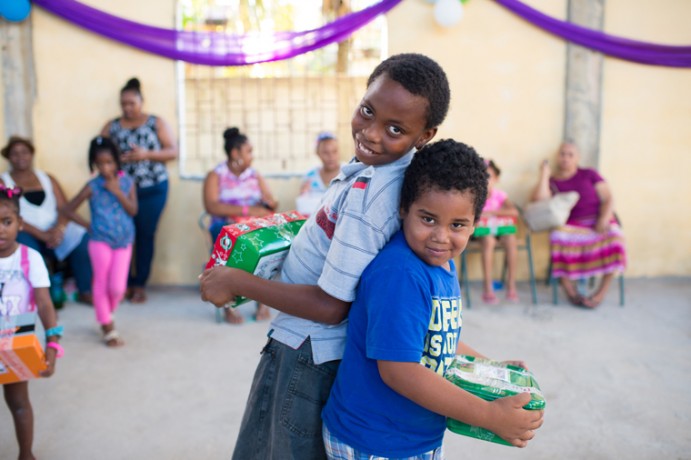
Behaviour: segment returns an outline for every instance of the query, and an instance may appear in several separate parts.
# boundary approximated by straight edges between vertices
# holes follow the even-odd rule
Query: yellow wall
[[[639,276],[686,275],[691,274],[691,215],[689,208],[691,187],[691,70],[647,66],[609,59],[605,68],[603,91],[602,159],[600,167],[614,190],[617,208],[620,212],[626,234],[629,252],[631,273]],[[632,9],[629,0],[607,0],[606,26],[612,33],[658,43],[689,46],[691,42],[691,29],[687,26],[691,15],[691,2],[681,0],[658,2],[636,2],[635,14],[626,13]]]
[[[518,204],[523,204],[535,181],[539,160],[552,157],[562,136],[564,120],[565,42],[538,29],[491,1],[472,1],[465,4],[465,16],[454,28],[444,29],[435,24],[428,3],[421,1],[405,1],[389,14],[391,29],[390,52],[421,51],[438,60],[447,71],[452,83],[452,109],[440,132],[441,137],[453,136],[474,146],[484,156],[495,159],[503,170],[500,184]],[[642,65],[605,57],[602,94],[603,105],[601,147],[599,169],[613,190],[617,209],[625,230],[629,257],[628,276],[691,275],[691,212],[685,211],[691,195],[691,182],[687,179],[691,168],[691,70]],[[664,0],[657,2],[636,2],[635,9],[627,0],[606,0],[605,5],[605,31],[615,35],[664,44],[690,45],[691,34],[687,19],[691,17],[691,3],[680,0]],[[526,0],[527,4],[555,18],[565,19],[567,0]],[[546,234],[535,236],[537,274],[543,277],[548,258]],[[522,278],[527,273],[521,260]],[[477,270],[470,275],[480,277]]]
[[[500,184],[518,204],[523,204],[536,178],[539,160],[553,156],[563,132],[565,61],[565,43],[528,24],[491,1],[476,0],[466,3],[464,20],[449,30],[435,25],[430,4],[423,0],[406,0],[389,13],[389,53],[422,52],[437,60],[446,69],[452,85],[452,108],[437,138],[454,137],[474,146],[484,156],[495,159],[504,170]],[[607,58],[604,65],[602,138],[600,169],[614,191],[618,211],[624,223],[630,258],[628,276],[691,275],[691,238],[687,238],[691,215],[683,206],[691,195],[691,182],[686,177],[691,169],[691,71],[639,65]],[[150,55],[92,34],[33,7],[32,14],[38,85],[34,127],[38,166],[56,175],[71,195],[87,180],[86,151],[89,139],[98,132],[106,121],[119,114],[118,93],[125,81],[136,74],[142,82],[146,109],[163,117],[177,128],[176,66],[172,61]],[[201,210],[201,183],[178,179],[176,163],[172,163],[170,201],[161,221],[152,284],[193,284],[206,258],[203,236],[195,221]],[[609,33],[662,43],[691,45],[691,32],[684,19],[691,17],[691,2],[672,0],[637,2],[635,9],[626,0],[607,0],[604,26]],[[122,1],[91,0],[86,3],[126,18],[163,27],[174,27],[174,0]],[[526,0],[528,4],[549,15],[564,19],[567,0]],[[286,208],[293,200],[297,182],[274,181],[272,185]],[[538,274],[542,274],[547,260],[545,234],[536,236]]]

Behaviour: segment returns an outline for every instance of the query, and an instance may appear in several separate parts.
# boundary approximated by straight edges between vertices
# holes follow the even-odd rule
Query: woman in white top
[[[10,169],[0,176],[1,182],[8,187],[18,186],[24,191],[20,199],[20,215],[23,221],[23,227],[17,237],[17,241],[38,251],[45,257],[54,258],[58,261],[66,260],[70,267],[78,290],[78,300],[85,303],[91,303],[91,291],[92,271],[87,247],[88,235],[85,228],[85,222],[74,223],[57,211],[67,202],[61,187],[54,177],[33,167],[35,149],[31,140],[12,135],[0,154],[10,162]]]
[[[307,172],[303,179],[299,195],[296,200],[296,206],[298,211],[307,215],[314,213],[322,197],[332,180],[339,174],[341,165],[337,139],[331,132],[322,132],[317,136],[315,152],[321,161],[322,165]]]

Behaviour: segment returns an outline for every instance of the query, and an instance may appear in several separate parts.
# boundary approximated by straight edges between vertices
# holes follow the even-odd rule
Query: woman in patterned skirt
[[[136,234],[133,255],[133,269],[128,281],[127,298],[136,303],[142,303],[146,301],[145,287],[149,277],[154,253],[154,241],[156,229],[167,199],[168,191],[168,174],[165,166],[166,162],[176,159],[178,155],[178,147],[170,126],[161,118],[142,111],[143,99],[140,82],[137,78],[131,78],[120,91],[120,101],[122,116],[106,123],[101,132],[102,136],[112,138],[122,153],[121,159],[123,170],[133,178],[137,187],[138,213],[134,218]]]
[[[553,192],[575,191],[579,193],[579,200],[573,208],[565,225],[552,231],[550,235],[552,276],[558,279],[571,304],[588,308],[595,308],[603,301],[615,273],[625,270],[626,256],[623,234],[614,214],[612,194],[609,187],[602,177],[593,169],[579,167],[580,154],[575,144],[571,142],[563,142],[558,154],[556,171],[552,174],[548,161],[543,162],[540,173],[540,179],[532,197],[534,201],[548,199]],[[594,276],[602,276],[601,282],[592,294],[585,296],[579,293],[573,281],[579,279],[588,278]]]

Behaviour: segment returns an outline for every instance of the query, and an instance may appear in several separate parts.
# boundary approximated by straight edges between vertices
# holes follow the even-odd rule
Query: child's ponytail
[[[19,201],[22,194],[22,189],[16,186],[12,187],[7,187],[4,185],[0,185],[0,203],[10,203],[15,209],[19,216],[20,201]]]

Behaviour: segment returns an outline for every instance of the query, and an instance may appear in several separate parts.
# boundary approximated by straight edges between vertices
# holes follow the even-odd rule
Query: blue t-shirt
[[[133,243],[135,230],[132,216],[128,214],[115,196],[105,188],[105,179],[100,174],[88,182],[92,192],[89,202],[91,214],[91,223],[90,240],[104,242],[114,249],[125,247]],[[124,173],[118,176],[120,188],[125,195],[129,195],[131,189],[134,185],[133,179]]]
[[[454,263],[450,260],[450,270],[428,265],[414,254],[408,245],[402,231],[397,232],[363,273],[355,300],[350,310],[345,353],[328,401],[322,413],[324,422],[332,434],[344,443],[369,454],[386,457],[409,457],[435,449],[441,445],[445,428],[445,417],[428,410],[397,393],[383,382],[377,368],[377,360],[420,363],[442,375],[455,355],[461,327],[461,303],[460,290]]]

